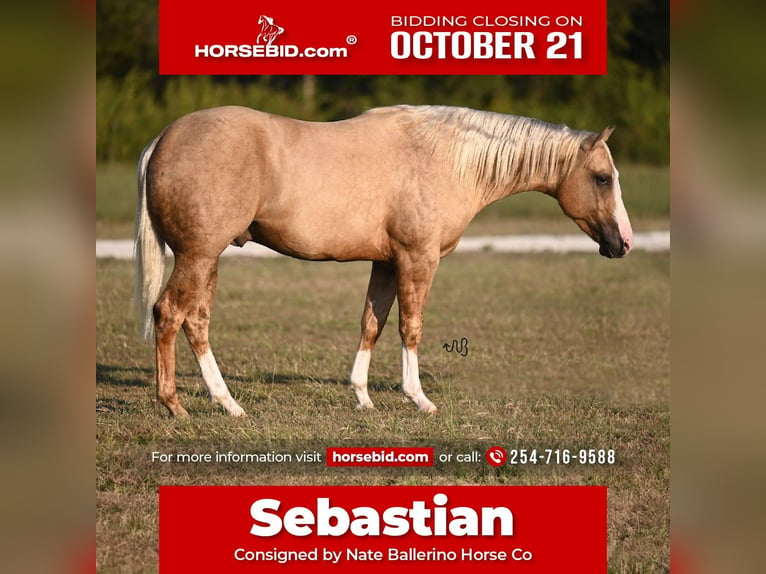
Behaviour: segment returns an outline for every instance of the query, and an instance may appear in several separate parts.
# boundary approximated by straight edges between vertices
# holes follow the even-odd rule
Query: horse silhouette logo
[[[260,15],[258,22],[261,26],[261,30],[256,41],[259,44],[263,42],[268,46],[272,44],[276,38],[284,32],[285,29],[274,23],[274,19],[265,15]]]

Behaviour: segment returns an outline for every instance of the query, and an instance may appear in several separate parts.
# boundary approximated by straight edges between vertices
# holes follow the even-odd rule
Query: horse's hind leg
[[[175,377],[175,342],[178,331],[183,325],[202,369],[206,384],[211,389],[211,380],[216,390],[215,398],[224,399],[224,405],[231,414],[243,414],[242,410],[233,400],[226,402],[224,396],[229,396],[207,342],[207,325],[209,321],[209,312],[217,278],[217,258],[194,258],[176,253],[174,269],[163,292],[154,307],[156,340],[157,384],[157,398],[173,416],[180,417],[189,415],[178,399]]]
[[[153,309],[155,322],[157,381],[157,398],[169,411],[172,416],[183,417],[188,415],[178,398],[175,380],[175,344],[176,336],[190,308],[196,301],[204,284],[199,279],[199,268],[193,260],[177,255],[174,268],[166,286]]]
[[[359,409],[375,408],[369,397],[367,388],[368,374],[372,351],[382,331],[388,317],[391,307],[396,296],[396,274],[394,268],[378,262],[373,262],[372,269],[361,324],[361,338],[350,377],[350,381],[355,393]]]
[[[245,416],[246,412],[242,408],[232,397],[223,379],[211,349],[208,338],[210,317],[217,281],[217,259],[209,270],[208,275],[202,294],[190,308],[183,323],[184,331],[200,367],[204,381],[209,391],[212,400],[222,406],[230,416]]]

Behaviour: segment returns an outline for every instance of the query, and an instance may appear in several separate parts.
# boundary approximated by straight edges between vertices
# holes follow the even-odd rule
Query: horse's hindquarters
[[[244,232],[253,220],[256,200],[254,182],[259,177],[258,168],[243,167],[246,161],[237,139],[222,131],[222,126],[191,114],[178,121],[167,130],[159,142],[148,168],[147,204],[152,221],[159,233],[175,253],[186,252],[217,256],[238,236]]]

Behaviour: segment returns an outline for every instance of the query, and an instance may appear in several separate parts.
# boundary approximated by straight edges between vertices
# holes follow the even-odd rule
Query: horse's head
[[[628,253],[633,246],[633,235],[631,225],[622,199],[617,170],[613,162],[611,154],[605,142],[614,128],[610,127],[598,134],[594,134],[583,141],[576,164],[559,186],[556,192],[557,199],[564,213],[575,221],[583,231],[600,245],[599,253],[607,258],[622,257]]]

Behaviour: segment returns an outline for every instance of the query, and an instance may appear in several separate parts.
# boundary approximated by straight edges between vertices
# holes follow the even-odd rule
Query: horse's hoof
[[[435,414],[438,410],[436,406],[429,401],[425,403],[418,405],[418,411],[423,412],[429,414]]]
[[[376,410],[374,404],[371,402],[367,402],[365,403],[361,403],[357,404],[355,408],[359,411],[363,411]]]
[[[248,417],[248,414],[239,405],[235,405],[235,406],[230,408],[227,413],[229,416],[234,417]]]
[[[230,396],[226,397],[218,398],[211,397],[212,402],[221,406],[226,412],[227,416],[238,417],[245,417],[247,415],[243,408]]]
[[[189,416],[188,412],[179,404],[175,404],[177,405],[169,406],[165,405],[168,410],[170,414],[171,418],[181,419],[182,418],[188,418]]]

